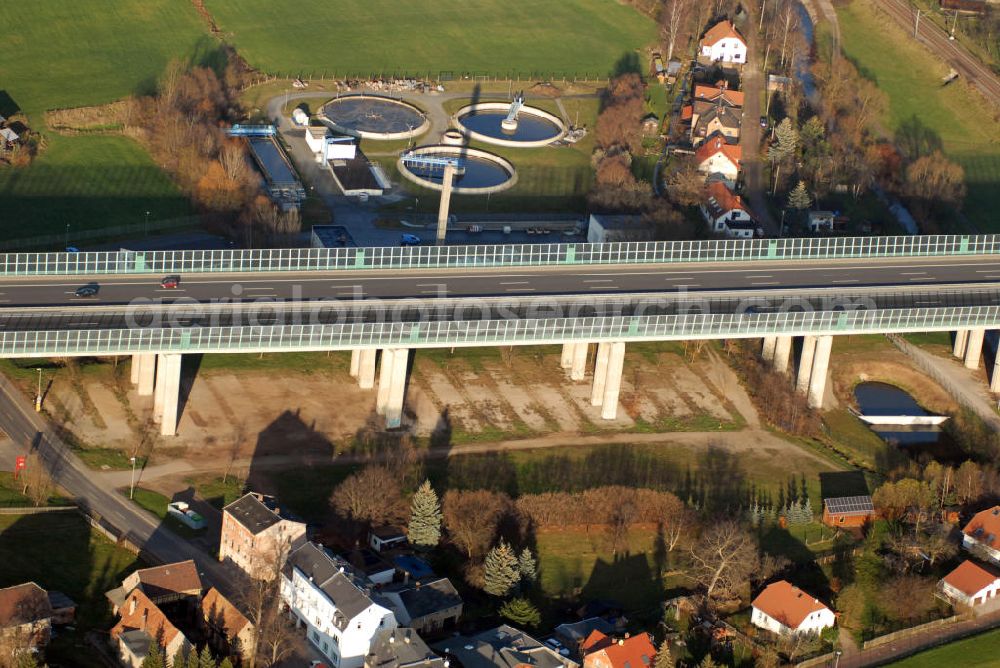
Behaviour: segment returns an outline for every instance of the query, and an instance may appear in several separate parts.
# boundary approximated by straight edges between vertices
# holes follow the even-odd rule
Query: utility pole
[[[917,39],[918,37],[919,24],[922,10],[917,9],[915,19],[914,38]]]
[[[35,402],[35,408],[36,412],[40,412],[42,404],[42,370],[40,367],[36,369],[38,373],[38,379],[37,392]]]
[[[758,28],[758,32],[762,31],[762,26],[764,18],[766,4],[766,0],[762,0],[762,3],[760,13],[760,19]]]
[[[134,494],[135,482],[135,476],[136,456],[131,456],[130,460],[132,467],[131,477],[130,484],[130,494],[129,496],[130,500],[133,499]]]
[[[957,9],[955,12],[954,19],[949,39],[953,41],[955,38],[955,34],[957,26],[957,22],[959,13]]]

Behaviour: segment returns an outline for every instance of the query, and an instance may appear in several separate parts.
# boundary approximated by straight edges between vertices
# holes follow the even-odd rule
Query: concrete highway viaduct
[[[401,426],[411,352],[421,348],[562,344],[561,364],[572,381],[583,381],[593,360],[591,401],[607,420],[616,418],[626,343],[642,341],[762,338],[762,355],[819,409],[822,405],[834,337],[842,334],[955,331],[955,352],[969,367],[978,367],[986,329],[1000,329],[1000,237],[991,235],[634,243],[339,249],[22,254],[0,255],[0,357],[132,355],[131,377],[141,395],[154,397],[154,413],[164,435],[173,435],[177,427],[182,355],[199,353],[351,350],[350,372],[362,388],[375,390],[375,407],[390,429]],[[78,297],[75,289],[89,283],[100,289],[95,297]],[[164,288],[159,281],[168,274],[181,276],[179,288]],[[994,369],[991,390],[1000,390],[1000,369]]]

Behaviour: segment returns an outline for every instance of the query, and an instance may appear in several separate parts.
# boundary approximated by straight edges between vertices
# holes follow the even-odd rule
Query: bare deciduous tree
[[[739,588],[750,581],[752,575],[758,571],[761,563],[758,545],[754,535],[737,522],[729,520],[715,523],[706,530],[700,539],[689,551],[693,566],[692,574],[695,579],[705,590],[708,597],[731,595]]]
[[[506,495],[486,490],[450,490],[444,495],[442,507],[444,524],[453,543],[465,552],[466,556],[471,559],[482,555],[492,542],[501,518],[511,508],[510,500]]]
[[[660,21],[661,33],[666,45],[666,57],[668,61],[673,58],[674,52],[691,23],[691,11],[693,4],[693,0],[666,0],[661,8]]]
[[[397,479],[384,466],[370,465],[345,479],[331,494],[331,505],[343,517],[356,521],[371,524],[379,524],[395,517],[398,512],[402,500]]]
[[[22,492],[30,499],[35,506],[45,505],[55,489],[55,485],[43,460],[37,453],[31,453],[26,460],[26,467],[21,474],[23,486]]]

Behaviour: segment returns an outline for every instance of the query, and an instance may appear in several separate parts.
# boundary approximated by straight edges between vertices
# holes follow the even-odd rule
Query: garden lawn
[[[0,47],[0,114],[9,116],[18,111],[26,112],[30,128],[44,132],[43,112],[49,109],[103,104],[136,93],[152,93],[158,76],[173,57],[204,63],[212,58],[215,45],[190,2],[171,0],[73,0],[38,0],[28,3],[8,3]],[[0,210],[4,213],[0,236],[7,239],[63,232],[68,222],[72,229],[107,227],[131,223],[141,224],[148,210],[152,221],[187,215],[189,208],[169,179],[133,141],[120,137],[60,137],[46,132],[48,147],[29,169],[0,170]]]
[[[293,6],[268,0],[206,0],[205,4],[221,28],[251,64],[273,74],[310,76],[358,74],[409,74],[438,76],[439,72],[521,73],[528,76],[533,72],[606,76],[614,70],[616,62],[656,39],[656,25],[629,7],[612,0],[514,0],[411,0],[402,3],[389,0],[301,0]]]
[[[971,90],[961,81],[942,88],[941,79],[949,70],[890,20],[875,12],[867,0],[856,0],[838,6],[843,50],[865,76],[874,81],[887,95],[890,103],[882,120],[887,130],[895,134],[897,144],[905,144],[915,136],[930,137],[931,143],[939,142],[945,153],[965,168],[968,191],[964,211],[981,232],[994,232],[1000,228],[995,212],[1000,206],[1000,125],[994,120],[995,112],[976,92]]]
[[[1000,630],[994,630],[979,635],[950,643],[934,649],[928,650],[903,660],[890,664],[895,668],[938,668],[942,666],[960,666],[964,668],[984,668],[998,665],[998,656],[1000,656]]]

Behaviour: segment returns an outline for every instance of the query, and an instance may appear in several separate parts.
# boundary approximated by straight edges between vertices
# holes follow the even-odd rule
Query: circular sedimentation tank
[[[564,137],[567,130],[563,121],[556,116],[540,109],[526,105],[521,107],[514,122],[508,122],[507,117],[511,104],[502,102],[488,102],[468,105],[459,109],[453,118],[453,124],[464,134],[471,139],[493,144],[510,147],[538,147],[550,144]]]
[[[355,94],[337,97],[324,104],[317,115],[320,120],[337,132],[361,138],[377,140],[393,140],[410,138],[418,136],[429,130],[430,122],[423,112],[415,106],[406,102],[382,96],[363,94]]]
[[[407,157],[416,156],[447,157],[459,158],[463,166],[454,177],[452,192],[457,194],[474,195],[483,195],[499,192],[510,188],[517,183],[517,173],[512,163],[500,156],[479,149],[441,144],[418,147],[401,155],[397,163],[398,171],[407,179],[423,187],[439,191],[443,189],[442,181],[444,170],[441,166],[423,166],[407,161]]]

